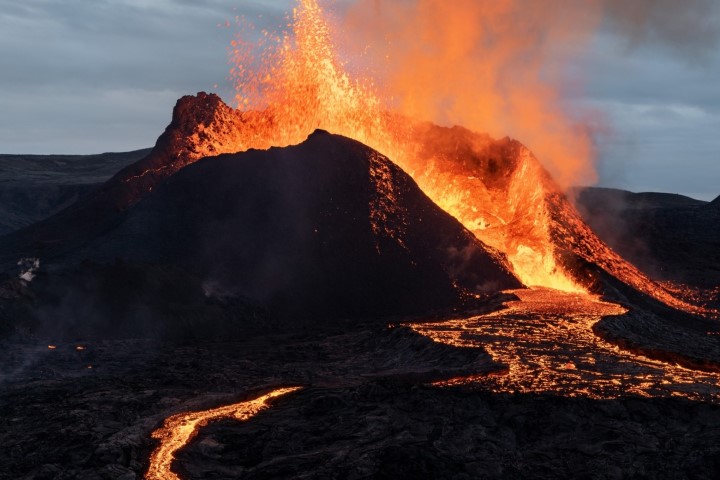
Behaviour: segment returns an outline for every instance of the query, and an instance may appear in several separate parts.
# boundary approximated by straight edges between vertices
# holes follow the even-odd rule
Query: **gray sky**
[[[0,0],[0,153],[94,153],[130,150],[152,146],[169,122],[174,103],[181,96],[202,90],[218,92],[228,103],[233,97],[229,87],[226,48],[232,38],[235,15],[244,15],[260,26],[280,27],[292,0]],[[689,41],[672,42],[644,31],[642,38],[628,34],[622,21],[603,27],[590,48],[572,67],[587,81],[583,95],[568,99],[569,106],[592,107],[603,115],[602,132],[597,137],[601,185],[633,190],[681,193],[708,200],[720,195],[720,54],[716,37],[699,30]],[[720,26],[720,8],[703,13],[703,25],[716,33]],[[662,19],[671,35],[682,36],[689,27],[669,15]]]

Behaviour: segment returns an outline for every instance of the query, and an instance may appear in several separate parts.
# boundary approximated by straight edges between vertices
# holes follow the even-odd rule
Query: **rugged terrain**
[[[34,332],[57,331],[65,322],[70,332],[136,336],[158,331],[158,312],[176,311],[176,323],[183,325],[184,310],[195,311],[200,319],[210,303],[251,303],[289,326],[335,318],[366,318],[448,311],[503,289],[521,287],[502,254],[480,242],[456,220],[432,203],[409,177],[386,158],[353,140],[319,131],[298,146],[205,158],[161,181],[154,190],[122,211],[106,210],[101,231],[87,214],[103,207],[90,197],[42,223],[37,231],[32,227],[8,236],[6,253],[17,247],[15,258],[41,257],[45,271],[29,286],[36,298],[29,306],[28,323]],[[32,241],[36,232],[73,240],[47,243]],[[254,332],[253,315],[247,321],[235,320]],[[92,268],[88,262],[113,266]]]
[[[150,341],[102,341],[82,344],[58,343],[53,351],[38,343],[3,345],[1,357],[3,372],[13,372],[0,386],[2,479],[141,479],[156,441],[149,434],[173,413],[214,407],[254,396],[281,385],[303,385],[302,391],[276,401],[271,409],[244,423],[228,419],[206,427],[189,447],[181,451],[174,468],[186,479],[221,478],[548,478],[630,478],[713,479],[720,468],[720,451],[717,424],[720,420],[720,405],[679,398],[644,398],[633,394],[604,400],[547,393],[499,393],[477,388],[432,386],[426,383],[446,377],[481,375],[498,369],[482,349],[443,346],[405,329],[361,328],[267,337],[241,342],[167,344]]]

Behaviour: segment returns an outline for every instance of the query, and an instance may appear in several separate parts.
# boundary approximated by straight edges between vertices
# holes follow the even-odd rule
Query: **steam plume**
[[[611,28],[627,39],[629,47],[645,42],[658,42],[676,51],[702,51],[716,43],[720,28],[707,18],[717,6],[712,0],[692,0],[687,2],[644,0],[630,2],[623,0],[410,0],[360,0],[350,2],[345,24],[349,41],[362,45],[375,72],[381,72],[378,81],[384,99],[390,99],[396,109],[413,118],[431,120],[443,124],[458,124],[499,137],[509,135],[519,139],[533,150],[562,186],[595,181],[592,134],[585,119],[566,114],[562,101],[568,92],[579,93],[583,79],[567,78],[566,66],[569,60],[584,53],[584,48],[600,28]],[[594,112],[584,112],[584,116],[594,116]],[[345,45],[347,51],[358,47]]]

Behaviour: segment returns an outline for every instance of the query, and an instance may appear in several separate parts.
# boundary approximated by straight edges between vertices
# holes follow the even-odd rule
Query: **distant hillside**
[[[586,223],[608,244],[621,255],[631,261],[654,279],[678,281],[701,287],[714,287],[720,285],[720,197],[709,203],[680,195],[661,193],[636,193],[620,190],[600,188],[585,188],[576,190],[577,206]]]
[[[92,155],[0,155],[0,235],[6,234],[48,217],[72,204],[126,166],[143,158],[149,153],[150,148],[122,153],[107,153]]]

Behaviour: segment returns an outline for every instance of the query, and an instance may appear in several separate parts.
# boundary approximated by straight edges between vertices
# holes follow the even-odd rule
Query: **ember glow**
[[[570,397],[581,396],[599,399],[607,399],[630,395],[645,397],[679,396],[702,401],[720,402],[720,377],[717,373],[701,372],[627,352],[603,340],[592,332],[592,326],[604,316],[624,314],[625,308],[604,302],[590,295],[565,293],[546,289],[514,291],[521,301],[509,302],[506,309],[480,316],[435,323],[421,323],[409,325],[415,330],[439,342],[457,346],[486,348],[493,358],[509,366],[509,371],[504,375],[468,377],[438,383],[439,386],[468,385],[497,392],[547,392]]]
[[[558,245],[597,265],[637,289],[677,308],[693,309],[648,278],[605,246],[582,221],[555,181],[568,184],[580,180],[584,172],[592,174],[587,136],[577,133],[556,106],[556,95],[541,86],[538,57],[525,66],[515,56],[532,42],[535,23],[521,25],[521,39],[509,42],[501,59],[488,52],[489,64],[477,62],[479,52],[465,50],[464,42],[480,42],[473,36],[463,12],[490,30],[482,34],[499,40],[510,33],[509,19],[525,18],[512,8],[477,7],[490,2],[464,2],[468,9],[443,8],[447,3],[431,0],[406,3],[417,8],[407,12],[380,3],[392,18],[403,12],[402,20],[390,24],[403,26],[406,19],[418,29],[399,27],[394,40],[380,34],[388,30],[380,17],[362,24],[378,38],[368,39],[368,48],[389,42],[387,56],[409,55],[410,61],[400,61],[380,87],[371,79],[351,77],[338,57],[332,28],[317,0],[299,0],[290,23],[292,31],[278,36],[264,31],[259,42],[247,41],[248,29],[241,30],[230,51],[238,110],[222,111],[223,120],[196,133],[192,156],[298,144],[317,128],[351,137],[385,154],[413,177],[430,199],[465,225],[480,240],[507,256],[514,272],[524,284],[577,293],[587,291],[588,283],[565,270],[558,258]],[[551,178],[526,146],[508,138],[498,140],[457,127],[447,129],[425,123],[433,108],[418,107],[410,98],[455,98],[452,118],[483,132],[521,124],[548,142],[554,148],[540,149],[556,178]],[[500,70],[517,67],[523,78],[538,80],[534,83],[509,83],[512,108],[502,111],[499,91],[491,89],[486,79],[473,89],[463,72],[468,69],[480,78],[504,79],[490,75],[494,69]],[[430,80],[430,73],[448,70],[466,80],[451,88],[454,78],[440,77],[442,85]],[[434,34],[437,14],[458,24]],[[466,110],[481,111],[485,104],[494,105],[489,114],[467,115]],[[534,7],[528,14],[546,20],[548,13]],[[577,27],[590,27],[574,7],[571,15],[578,15]],[[562,36],[564,40],[583,37],[573,29]],[[396,93],[402,89],[408,93],[397,106]],[[354,12],[372,12],[365,1]],[[489,120],[496,117],[507,120],[498,124]],[[560,212],[569,225],[552,214]],[[422,58],[423,51],[432,52],[431,58]],[[424,48],[411,46],[416,39]],[[454,97],[456,87],[464,94]],[[459,63],[452,69],[452,59]]]
[[[380,96],[372,80],[352,78],[344,69],[338,58],[330,26],[323,11],[316,0],[301,0],[293,13],[292,32],[277,37],[263,31],[261,43],[248,42],[242,38],[248,31],[241,31],[231,48],[232,74],[237,90],[237,108],[242,111],[242,127],[231,141],[214,148],[218,153],[299,143],[317,127],[356,139],[385,154],[413,176],[425,193],[440,206],[458,219],[484,242],[506,254],[519,278],[527,285],[541,285],[568,291],[584,291],[583,287],[567,275],[556,262],[546,219],[547,213],[539,199],[543,193],[534,179],[541,173],[533,169],[529,149],[517,149],[520,161],[502,190],[492,189],[482,177],[458,172],[458,164],[466,161],[455,146],[436,142],[417,112],[389,113],[390,100]],[[487,141],[474,141],[466,155],[477,158],[493,154],[487,150],[491,143],[488,136]]]
[[[255,399],[209,410],[177,414],[166,419],[162,427],[152,433],[153,438],[160,440],[160,444],[151,455],[149,468],[145,478],[149,480],[180,480],[179,476],[174,473],[171,469],[175,453],[189,443],[197,434],[199,429],[213,421],[225,418],[232,418],[242,421],[246,420],[269,408],[268,401],[300,389],[300,387],[289,387],[275,390]]]

